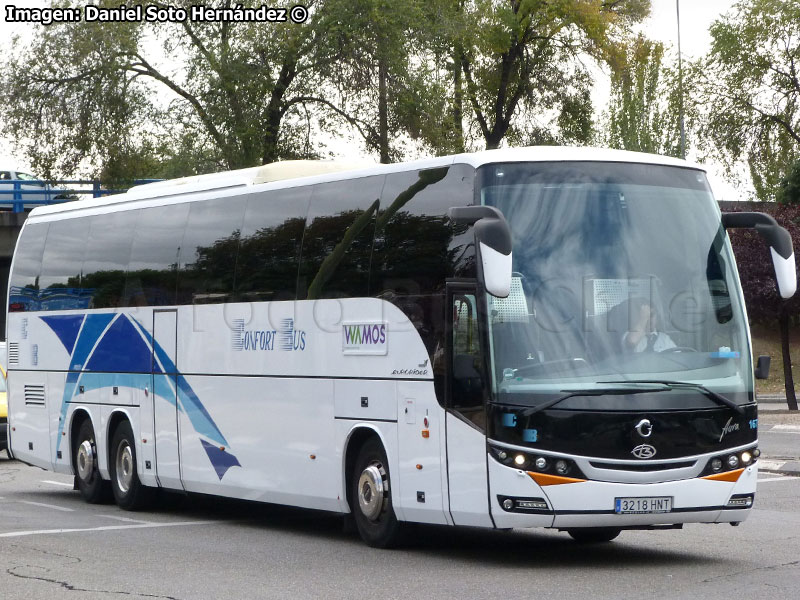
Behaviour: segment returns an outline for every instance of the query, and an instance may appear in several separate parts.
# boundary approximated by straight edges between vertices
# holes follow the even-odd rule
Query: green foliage
[[[307,2],[314,15],[307,23],[159,23],[73,23],[39,27],[29,48],[18,45],[0,81],[0,116],[37,171],[48,177],[58,173],[74,173],[80,168],[119,179],[138,177],[138,170],[152,168],[177,174],[189,174],[211,167],[236,168],[271,162],[283,156],[316,155],[298,129],[305,121],[307,131],[311,117],[303,106],[322,100],[313,96],[326,66],[337,57],[326,33],[330,15],[324,2]],[[174,0],[171,5],[187,7],[195,3],[189,0]],[[256,7],[260,2],[250,1],[237,3]],[[65,2],[70,5],[83,6],[82,2]],[[100,4],[119,5],[110,0]],[[199,165],[193,157],[203,157]]]
[[[681,94],[677,70],[664,65],[664,45],[644,38],[640,35],[627,47],[622,65],[613,74],[611,80],[611,96],[608,111],[605,116],[604,144],[611,148],[653,153],[680,157],[680,116]],[[686,89],[682,94],[687,97]]]
[[[587,143],[592,136],[591,109],[589,94],[592,81],[583,60],[587,55],[607,64],[615,64],[619,58],[619,49],[614,37],[625,32],[628,25],[645,17],[649,11],[649,1],[590,2],[579,0],[499,2],[492,0],[476,0],[464,5],[461,14],[462,25],[455,29],[458,35],[454,40],[466,84],[466,95],[474,113],[475,125],[488,148],[497,148],[503,140],[526,142],[548,140],[554,142]]]
[[[796,67],[800,60],[800,3],[781,0],[740,0],[734,7],[733,12],[714,22],[710,29],[713,40],[711,50],[696,72],[702,84],[699,100],[708,110],[699,132],[698,140],[702,141],[705,154],[721,161],[726,167],[730,176],[734,179],[738,161],[746,160],[759,200],[775,200],[781,178],[788,168],[800,155],[800,84]]]
[[[800,205],[800,160],[796,160],[791,166],[786,176],[782,178],[777,195],[777,201],[782,204]]]

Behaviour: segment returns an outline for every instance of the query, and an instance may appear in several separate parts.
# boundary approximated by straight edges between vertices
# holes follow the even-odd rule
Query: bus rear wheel
[[[122,421],[116,429],[112,438],[109,468],[111,479],[111,486],[117,505],[124,510],[140,510],[147,507],[151,504],[155,490],[145,486],[139,480],[137,469],[135,442],[129,421]]]
[[[574,540],[580,543],[602,543],[611,541],[620,535],[621,530],[617,528],[581,528],[577,529],[570,529],[566,531]]]
[[[90,420],[86,418],[81,424],[73,449],[73,463],[77,486],[84,500],[88,503],[94,504],[106,502],[110,499],[109,483],[103,480],[99,472],[97,457],[97,451],[94,431]]]
[[[350,478],[352,511],[359,534],[370,547],[387,548],[397,545],[401,540],[401,524],[397,519],[392,506],[389,468],[385,452],[380,442],[373,438],[365,442],[359,452]]]

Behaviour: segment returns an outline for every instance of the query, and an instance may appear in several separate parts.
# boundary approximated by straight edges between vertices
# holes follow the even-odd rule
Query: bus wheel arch
[[[356,527],[363,540],[370,546],[384,548],[396,546],[402,540],[402,523],[397,519],[392,502],[392,478],[384,445],[377,431],[365,427],[356,429],[351,435],[346,452],[346,482],[347,498]]]
[[[147,508],[152,502],[156,490],[142,484],[138,474],[136,443],[129,415],[121,411],[114,412],[109,420],[108,435],[108,464],[110,479],[110,486],[115,500],[120,509],[133,511]]]
[[[99,469],[98,460],[97,436],[91,417],[86,410],[77,410],[73,415],[70,428],[70,450],[76,486],[85,501],[92,504],[108,502],[110,496],[109,482],[102,479]]]

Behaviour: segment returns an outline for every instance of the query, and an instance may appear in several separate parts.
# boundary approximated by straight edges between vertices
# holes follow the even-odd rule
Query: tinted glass
[[[298,264],[302,237],[311,190],[310,186],[258,193],[248,198],[236,269],[235,289],[237,301],[293,300],[296,296]]]
[[[192,304],[229,301],[233,292],[235,268],[246,204],[244,196],[234,198],[225,198],[193,203],[190,208],[188,225],[184,234],[180,252],[180,268],[178,276],[178,304]]]
[[[126,306],[158,306],[176,303],[177,269],[179,254],[189,210],[189,204],[179,204],[140,210],[132,247],[123,301]]]
[[[125,285],[126,272],[129,261],[138,211],[129,211],[98,215],[92,217],[83,265],[81,286],[83,295],[91,295],[91,308],[115,308],[121,306]]]
[[[474,170],[465,164],[446,167],[391,174],[386,177],[376,229],[373,255],[370,294],[394,303],[406,314],[424,342],[431,356],[439,397],[442,402],[440,373],[444,371],[444,365],[440,363],[442,352],[435,356],[436,350],[444,347],[445,280],[452,277],[474,277],[474,238],[470,227],[464,226],[452,226],[446,215],[449,207],[473,205],[473,188]]]
[[[452,227],[446,215],[449,207],[473,205],[473,169],[466,164],[387,175],[376,229],[371,291],[371,295],[398,294],[426,294],[443,291],[446,277],[474,275],[474,253],[472,233],[467,226]]]
[[[733,260],[721,226],[719,212],[702,171],[657,165],[565,162],[485,165],[480,171],[482,202],[500,209],[510,224],[513,241],[512,292],[507,299],[488,298],[494,385],[500,399],[513,404],[538,404],[557,397],[566,389],[592,388],[602,381],[635,386],[635,380],[696,382],[737,402],[750,402],[752,368],[744,312],[739,300]],[[573,396],[558,404],[566,410],[590,406],[623,411],[715,406],[703,392],[673,393]]]
[[[310,299],[367,296],[369,292],[369,277],[375,221],[384,180],[383,175],[346,181],[314,185],[303,241],[297,297]]]
[[[64,310],[90,307],[91,295],[82,294],[80,273],[86,249],[86,241],[89,235],[90,220],[86,218],[75,218],[51,222],[49,228],[44,251],[42,268],[39,282],[40,288],[40,310]]]
[[[49,225],[45,223],[27,225],[23,228],[14,259],[14,267],[10,277],[9,312],[22,311],[34,311],[39,310],[39,278],[41,270],[43,253]]]

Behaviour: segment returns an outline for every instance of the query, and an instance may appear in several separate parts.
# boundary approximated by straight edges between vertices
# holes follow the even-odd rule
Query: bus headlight
[[[731,469],[735,469],[739,464],[739,458],[735,455],[730,455],[727,460],[727,464]]]
[[[746,451],[741,454],[741,458],[742,462],[745,466],[750,464],[752,460],[752,455],[748,452]]]
[[[715,472],[719,472],[722,468],[722,463],[721,459],[717,458],[714,458],[711,462],[711,469]]]
[[[538,470],[542,471],[546,470],[546,469],[548,465],[546,458],[540,457],[535,460],[535,465]]]

